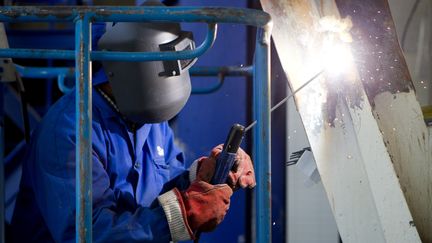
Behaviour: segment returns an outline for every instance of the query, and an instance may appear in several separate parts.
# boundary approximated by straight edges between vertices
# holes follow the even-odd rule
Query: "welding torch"
[[[219,155],[216,161],[216,166],[214,175],[211,181],[211,184],[220,184],[225,183],[228,177],[229,173],[232,169],[234,165],[237,151],[239,147],[246,132],[256,125],[257,121],[256,120],[253,122],[245,128],[245,127],[239,124],[234,124],[231,128],[226,139],[222,152]],[[298,92],[309,84],[325,71],[321,70],[296,90],[276,104],[276,105],[271,108],[270,112],[272,112],[278,108]]]
[[[229,173],[233,169],[235,162],[236,154],[246,132],[256,125],[257,121],[255,120],[249,125],[245,128],[243,125],[237,124],[233,124],[228,134],[221,153],[219,155],[216,160],[216,165],[214,174],[211,180],[211,184],[213,185],[226,183]],[[320,75],[325,71],[321,70],[296,90],[273,106],[270,111],[271,113],[278,108],[298,92],[309,84],[313,81]],[[197,232],[195,241],[193,242],[198,242],[201,234],[201,232]]]

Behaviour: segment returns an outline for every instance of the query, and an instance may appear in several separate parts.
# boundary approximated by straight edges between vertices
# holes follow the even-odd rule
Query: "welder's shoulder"
[[[72,94],[67,94],[62,97],[52,106],[43,119],[34,135],[33,153],[35,153],[35,158],[47,168],[45,169],[53,168],[65,164],[73,167],[76,145],[76,120],[75,96],[73,92]],[[95,140],[99,141],[98,137],[93,135],[92,143],[95,143]],[[93,131],[96,123],[92,122]]]
[[[66,94],[57,101],[49,110],[44,117],[41,123],[40,127],[41,133],[40,131],[40,136],[47,135],[54,135],[57,131],[62,131],[66,132],[70,130],[75,131],[75,96],[70,94]]]
[[[40,129],[49,135],[53,136],[57,135],[64,135],[75,136],[76,109],[75,95],[73,91],[72,93],[66,94],[57,101],[49,110],[42,120]],[[100,120],[98,113],[93,112],[93,121]],[[93,106],[98,105],[93,102]],[[92,126],[95,126],[94,122],[92,122]]]
[[[72,170],[72,164],[68,167],[68,161],[73,161],[74,153],[73,145],[72,143],[75,129],[74,120],[74,113],[73,109],[74,100],[74,96],[65,95],[54,104],[45,115],[35,132],[32,135],[31,145],[28,156],[28,160],[29,166],[36,165],[38,169],[42,170],[42,173],[37,173],[40,175],[44,173],[54,174],[58,176],[65,174],[68,174],[63,171]]]
[[[76,129],[76,110],[75,97],[74,93],[70,94],[67,94],[62,97],[52,106],[44,117],[38,129],[36,137],[38,145],[42,147],[44,143],[52,145],[55,147],[65,147],[69,146],[74,147],[75,145]],[[96,122],[92,122],[92,123],[93,130]],[[98,118],[93,116],[93,120],[96,120]]]

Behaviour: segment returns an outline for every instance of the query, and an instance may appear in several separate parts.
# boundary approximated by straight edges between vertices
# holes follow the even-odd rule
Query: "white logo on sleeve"
[[[162,147],[158,146],[157,147],[157,152],[159,156],[164,156],[164,151]]]

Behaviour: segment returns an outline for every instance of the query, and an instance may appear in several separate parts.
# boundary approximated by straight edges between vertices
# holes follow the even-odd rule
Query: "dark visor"
[[[178,51],[191,50],[195,49],[195,44],[193,40],[193,36],[192,32],[182,31],[177,39],[170,42],[159,45],[161,51]],[[163,61],[164,71],[159,73],[159,76],[178,76],[194,64],[197,58],[193,58],[195,59],[177,60]]]

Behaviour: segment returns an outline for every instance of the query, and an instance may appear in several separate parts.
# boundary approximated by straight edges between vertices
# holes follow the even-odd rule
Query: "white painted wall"
[[[286,209],[287,213],[287,223],[286,238],[289,243],[309,243],[313,242],[330,243],[335,243],[339,242],[339,236],[334,218],[323,186],[321,182],[312,185],[305,183],[308,178],[295,166],[289,166],[287,169],[287,205]],[[292,99],[288,102],[287,117],[287,160],[291,153],[302,149],[309,146],[304,128]]]

